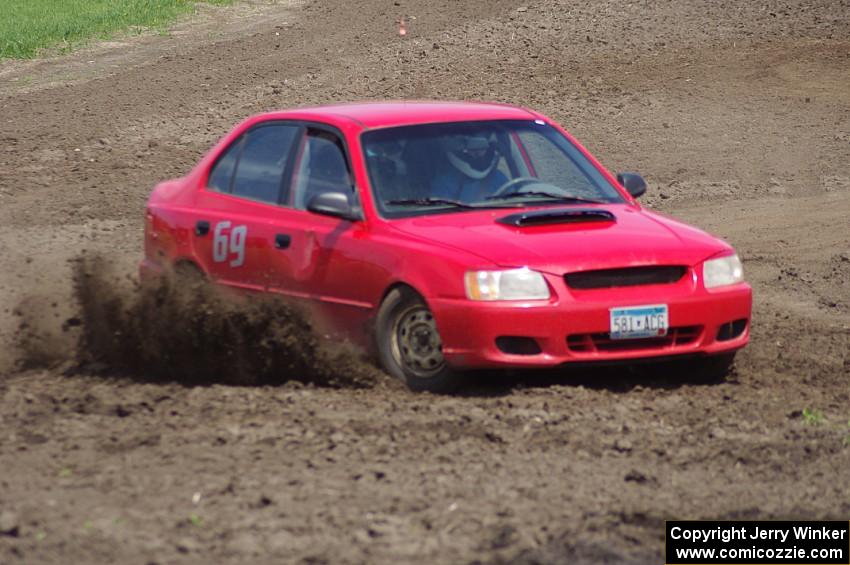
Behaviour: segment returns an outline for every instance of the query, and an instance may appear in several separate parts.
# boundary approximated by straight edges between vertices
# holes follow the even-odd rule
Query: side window
[[[233,195],[269,203],[278,203],[284,170],[299,128],[291,125],[269,125],[257,127],[248,133],[238,160],[232,186]]]
[[[211,170],[207,184],[208,188],[221,192],[230,192],[235,166],[244,141],[244,136],[242,136],[229,147],[216,163]]]
[[[305,209],[313,196],[323,192],[339,192],[351,195],[353,188],[352,177],[344,153],[342,143],[337,136],[324,131],[310,130],[308,134],[301,154],[296,165],[296,172],[292,202],[293,206],[298,209]]]

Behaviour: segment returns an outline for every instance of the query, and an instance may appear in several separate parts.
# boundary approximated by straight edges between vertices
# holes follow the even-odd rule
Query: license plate
[[[635,307],[620,307],[610,309],[610,339],[632,339],[665,336],[669,325],[667,304]]]

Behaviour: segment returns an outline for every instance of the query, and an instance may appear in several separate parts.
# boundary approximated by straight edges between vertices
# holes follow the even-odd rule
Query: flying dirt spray
[[[363,360],[357,350],[323,338],[314,331],[307,313],[277,297],[253,297],[238,296],[208,284],[202,280],[170,275],[145,286],[114,273],[107,259],[99,255],[85,255],[75,260],[73,266],[74,295],[79,309],[73,324],[79,333],[76,355],[77,366],[108,366],[109,372],[149,380],[173,380],[188,384],[225,383],[243,385],[279,384],[290,380],[334,387],[370,387],[382,379],[382,374]]]

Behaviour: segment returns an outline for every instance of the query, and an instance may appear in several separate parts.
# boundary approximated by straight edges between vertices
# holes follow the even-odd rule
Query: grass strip
[[[163,30],[179,16],[193,11],[199,0],[0,0],[0,58],[34,58],[44,48],[57,48],[61,51],[66,51],[87,40],[109,38],[117,32],[127,30],[138,33],[148,29]],[[205,3],[220,5],[231,3],[235,0],[201,0]]]

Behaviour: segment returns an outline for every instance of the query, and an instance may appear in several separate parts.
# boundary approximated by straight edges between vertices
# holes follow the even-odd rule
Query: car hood
[[[424,216],[394,221],[391,225],[407,235],[474,254],[501,267],[526,267],[544,272],[559,274],[564,272],[659,264],[692,266],[711,256],[731,249],[726,243],[697,229],[667,217],[629,205],[583,206],[587,210],[604,210],[614,215],[613,221],[583,221],[579,219],[567,219],[562,222],[523,226],[507,225],[499,221],[518,212],[513,209],[492,210]],[[558,206],[535,211],[561,211]]]

